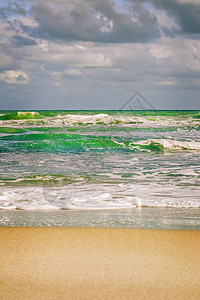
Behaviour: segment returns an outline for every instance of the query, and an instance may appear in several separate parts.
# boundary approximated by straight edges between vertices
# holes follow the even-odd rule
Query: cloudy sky
[[[200,0],[0,0],[0,109],[119,109],[130,96],[136,91],[140,91],[145,98],[157,109],[200,109]]]

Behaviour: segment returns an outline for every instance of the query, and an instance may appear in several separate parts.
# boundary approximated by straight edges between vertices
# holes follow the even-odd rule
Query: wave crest
[[[32,111],[22,112],[24,111],[20,111],[18,112],[11,113],[9,114],[5,114],[1,116],[0,115],[0,120],[16,120],[37,119],[42,119],[43,117],[40,113]]]
[[[198,129],[199,125],[199,114],[195,114],[196,118],[192,115],[184,116],[170,116],[164,115],[159,111],[156,116],[155,113],[151,115],[144,112],[139,114],[134,112],[124,112],[120,111],[112,112],[114,111],[106,112],[76,112],[78,113],[67,111],[50,111],[52,112],[46,111],[39,112],[31,111],[21,111],[17,112],[7,112],[0,116],[0,124],[3,125],[8,124],[6,123],[17,125],[30,125],[36,126],[41,125],[45,127],[64,127],[62,126],[70,127],[89,126],[87,127],[96,126],[105,126],[109,128],[114,127],[122,128],[126,127],[131,128],[155,128],[159,130],[170,128],[177,128],[175,129],[182,127],[190,129]]]
[[[166,149],[169,150],[200,150],[200,142],[182,141],[167,139],[149,139],[151,140],[142,141],[138,142],[139,145],[143,145],[156,146],[162,150]]]

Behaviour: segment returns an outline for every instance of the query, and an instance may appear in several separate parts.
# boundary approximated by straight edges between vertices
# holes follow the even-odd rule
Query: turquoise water
[[[196,209],[200,208],[200,115],[199,111],[33,111],[0,111],[0,210],[47,210],[51,209],[62,210],[106,210],[144,208]]]

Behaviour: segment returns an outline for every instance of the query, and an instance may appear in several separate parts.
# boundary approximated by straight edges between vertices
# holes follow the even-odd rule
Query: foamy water
[[[200,112],[180,112],[148,111],[128,112],[116,111],[96,112],[92,111],[82,112],[57,111],[42,112],[0,112],[0,209],[7,210],[33,210],[37,209],[46,210],[52,209],[83,210],[131,209],[148,207],[155,208],[184,208],[191,209],[200,207],[200,134]]]

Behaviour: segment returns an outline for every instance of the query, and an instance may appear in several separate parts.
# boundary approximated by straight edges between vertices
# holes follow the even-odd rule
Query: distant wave
[[[196,119],[200,118],[200,112],[199,112],[192,117],[194,118],[198,118]]]
[[[32,111],[22,112],[18,111],[20,112],[15,112],[7,114],[2,115],[0,116],[0,120],[19,120],[36,119],[41,119],[45,116],[42,116],[40,113]]]
[[[105,125],[126,124],[140,124],[144,122],[143,118],[139,117],[118,116],[114,116],[104,113],[100,114],[89,115],[85,114],[74,114],[58,115],[48,120],[51,124],[52,122],[56,125],[64,125],[68,126],[73,125]]]
[[[40,112],[29,111],[25,112],[19,112],[5,113],[4,115],[0,115],[0,125],[4,126],[8,124],[16,126],[17,125],[30,125],[30,121],[33,126],[37,126],[41,125],[44,126],[61,127],[66,126],[70,127],[89,126],[87,127],[96,126],[107,126],[109,127],[116,126],[120,127],[121,126],[137,128],[142,127],[162,128],[167,127],[184,127],[189,126],[194,128],[200,126],[199,119],[199,113],[184,115],[186,114],[169,115],[159,112],[157,114],[148,112],[139,113],[129,112],[123,112],[119,111],[106,113],[107,112],[99,113],[90,113],[92,114],[81,112],[76,113],[60,112]]]
[[[155,127],[160,128],[165,127],[197,126],[199,125],[199,120],[192,118],[181,118],[179,119],[171,117],[162,116],[158,115],[154,116],[145,115],[145,111],[143,115],[132,115],[128,116],[120,111],[118,114],[112,115],[104,113],[100,114],[89,115],[85,114],[75,114],[57,115],[51,118],[45,120],[47,125],[62,126],[79,126],[83,125],[87,126],[98,125],[114,126],[143,127]]]

